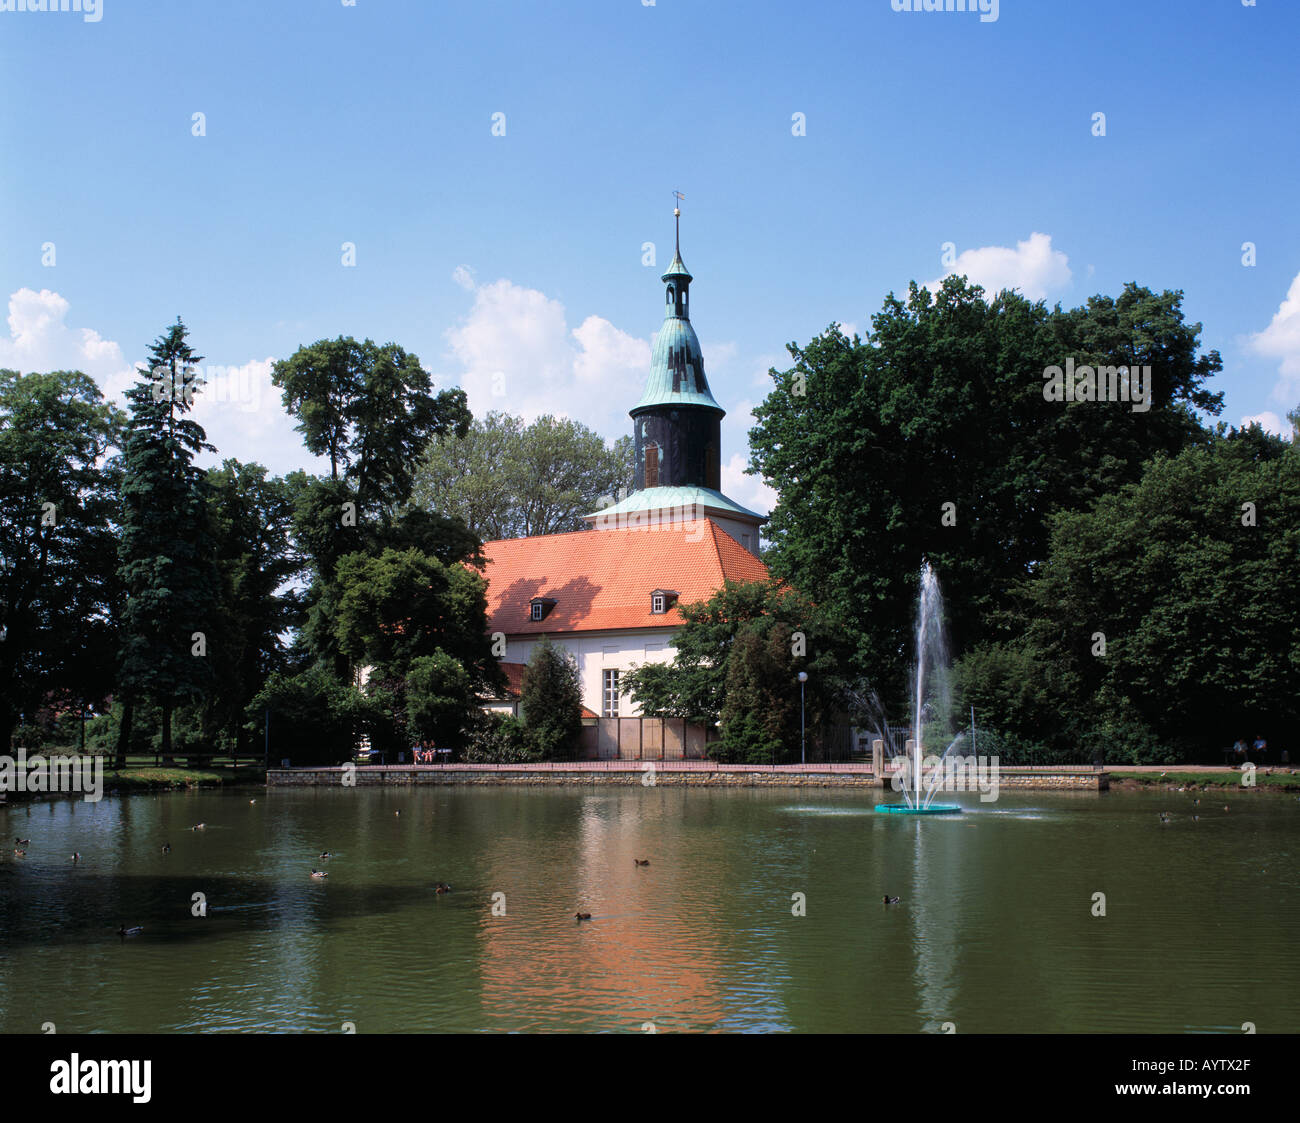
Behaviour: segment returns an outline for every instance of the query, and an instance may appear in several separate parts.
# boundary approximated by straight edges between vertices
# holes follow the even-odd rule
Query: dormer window
[[[651,592],[651,614],[665,614],[674,603],[678,596],[677,591],[658,589]]]
[[[541,602],[535,601],[531,603],[531,619],[535,621],[540,621],[543,617],[544,611],[544,607]]]
[[[546,618],[557,602],[553,598],[535,597],[530,602],[530,621],[540,621]]]

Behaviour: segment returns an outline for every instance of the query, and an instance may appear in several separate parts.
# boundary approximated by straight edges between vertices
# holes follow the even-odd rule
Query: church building
[[[635,447],[635,489],[619,502],[585,517],[591,530],[485,542],[489,629],[505,639],[504,665],[516,700],[504,699],[497,708],[516,710],[520,672],[542,634],[572,653],[578,666],[588,725],[599,726],[600,756],[628,756],[623,720],[640,716],[622,684],[628,671],[643,663],[672,661],[671,638],[682,621],[677,605],[707,599],[727,580],[742,582],[767,579],[767,569],[759,557],[759,531],[766,518],[725,497],[720,490],[720,429],[725,412],[710,393],[699,342],[689,317],[691,275],[680,257],[679,210],[674,211],[678,224],[675,255],[662,278],[665,288],[664,322],[656,338],[644,393],[631,410]],[[702,731],[681,755],[702,755]],[[639,749],[642,733],[638,727],[634,738]]]

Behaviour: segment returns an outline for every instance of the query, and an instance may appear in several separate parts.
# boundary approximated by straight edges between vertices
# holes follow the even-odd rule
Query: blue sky
[[[767,366],[785,363],[784,343],[809,339],[834,319],[865,331],[887,292],[942,277],[941,246],[953,242],[960,272],[1070,306],[1130,281],[1185,290],[1185,311],[1224,358],[1225,420],[1259,415],[1274,429],[1300,400],[1300,109],[1295,88],[1300,5],[1290,0],[1180,2],[1000,0],[996,21],[965,12],[895,12],[890,0],[811,4],[686,0],[441,4],[396,0],[226,0],[220,3],[105,1],[97,22],[72,12],[3,11],[17,0],[0,0],[0,280],[10,322],[0,330],[0,367],[82,367],[118,394],[150,341],[179,313],[227,399],[203,402],[199,415],[223,453],[284,470],[308,463],[267,379],[269,363],[318,338],[346,334],[402,343],[445,385],[465,384],[476,412],[569,413],[612,439],[627,432],[661,314],[659,274],[672,253],[672,189],[683,191],[682,255],[695,276],[691,311],[724,420],[724,491],[765,511],[771,497],[744,475],[750,408],[765,395]],[[1242,265],[1243,242],[1256,244],[1257,265]],[[643,243],[655,242],[656,266],[643,266]],[[1106,113],[1106,135],[1092,135],[1095,112]],[[344,242],[355,244],[355,266],[342,265]]]

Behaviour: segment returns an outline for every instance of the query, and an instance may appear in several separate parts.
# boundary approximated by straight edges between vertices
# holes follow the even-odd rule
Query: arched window
[[[650,442],[645,447],[644,484],[645,488],[657,487],[659,478],[660,449],[656,443]]]
[[[669,285],[667,288],[667,303],[671,306],[674,302],[675,295],[673,286]]]

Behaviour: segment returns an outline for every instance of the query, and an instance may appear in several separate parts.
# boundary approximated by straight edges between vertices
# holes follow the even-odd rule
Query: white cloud
[[[320,461],[310,456],[302,446],[300,435],[293,431],[294,420],[284,411],[278,390],[270,383],[271,357],[232,367],[204,363],[200,372],[206,383],[196,398],[192,415],[205,429],[210,443],[217,445],[217,454],[205,454],[196,461],[206,467],[228,457],[261,463],[278,475],[301,467],[319,471]],[[125,359],[120,345],[88,327],[68,327],[69,302],[57,292],[20,289],[9,296],[9,338],[0,337],[0,366],[31,373],[64,369],[81,371],[93,377],[108,401],[125,409],[122,393],[136,381],[135,365]]]
[[[131,364],[126,361],[118,343],[104,339],[93,329],[69,327],[66,321],[71,306],[65,298],[53,291],[22,288],[10,295],[8,303],[9,338],[0,337],[0,366],[28,373],[58,370],[79,370],[95,378],[105,391],[124,389],[131,381]]]
[[[1015,248],[990,246],[962,251],[946,275],[966,275],[970,281],[983,287],[987,298],[991,299],[1003,289],[1017,289],[1030,300],[1045,299],[1048,293],[1062,289],[1070,282],[1072,274],[1065,254],[1052,248],[1050,235],[1034,232],[1027,240],[1018,242]],[[925,286],[933,290],[938,287],[941,278]]]
[[[1279,361],[1279,379],[1272,391],[1272,398],[1291,407],[1300,397],[1300,273],[1292,281],[1285,297],[1267,328],[1250,336],[1247,341],[1248,349],[1261,356]]]
[[[1257,423],[1266,431],[1289,439],[1292,434],[1292,427],[1290,423],[1273,411],[1263,411],[1256,414],[1241,417],[1240,425],[1244,428],[1253,423]]]
[[[625,412],[638,398],[649,370],[650,346],[645,340],[629,335],[599,316],[590,316],[570,332],[563,305],[539,292],[504,279],[475,288],[475,303],[462,323],[445,334],[462,369],[459,380],[476,415],[499,409],[531,420],[545,413],[571,417],[608,437],[622,435],[630,426]]]
[[[458,286],[467,291],[473,291],[475,287],[474,272],[471,267],[462,264],[457,266],[453,271],[452,275],[452,279]]]
[[[748,459],[741,453],[735,453],[721,467],[721,492],[736,502],[760,514],[770,514],[777,501],[777,493],[764,482],[761,476],[744,474]]]

